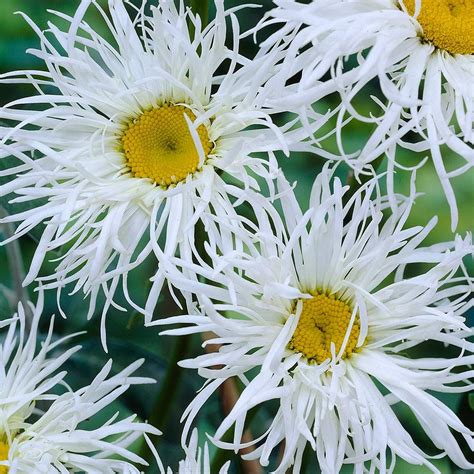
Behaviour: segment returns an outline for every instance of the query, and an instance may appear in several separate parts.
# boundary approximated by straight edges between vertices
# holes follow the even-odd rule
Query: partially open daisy
[[[140,474],[134,463],[147,464],[144,460],[128,449],[131,444],[145,433],[160,434],[152,425],[135,421],[135,416],[119,419],[117,413],[101,426],[94,429],[90,428],[90,423],[100,411],[112,403],[133,384],[154,383],[152,379],[130,375],[144,362],[139,360],[112,377],[110,360],[89,385],[73,391],[65,381],[66,371],[59,371],[68,358],[79,350],[79,345],[59,353],[58,348],[74,335],[53,341],[53,318],[48,333],[41,342],[38,326],[43,306],[43,294],[41,290],[37,305],[29,308],[33,314],[31,329],[27,334],[24,308],[19,305],[18,314],[9,324],[8,328],[0,330],[0,474],[9,474],[81,472]]]
[[[285,25],[272,40],[282,40],[289,34],[294,35],[285,60],[293,65],[291,71],[302,70],[302,80],[292,87],[296,93],[284,94],[283,100],[287,106],[307,109],[309,104],[334,91],[340,92],[343,103],[339,113],[337,129],[341,154],[346,155],[343,123],[348,117],[374,124],[374,130],[356,160],[346,159],[359,171],[387,151],[389,162],[388,183],[393,187],[393,172],[397,167],[404,168],[395,155],[396,144],[419,152],[429,151],[451,209],[453,231],[458,219],[456,202],[450,180],[472,168],[474,164],[474,7],[472,0],[317,0],[304,4],[294,0],[275,0],[277,7],[272,13],[272,20]],[[379,97],[368,115],[355,102],[367,104],[367,95],[376,93],[369,87],[376,78],[384,97]],[[449,162],[442,157],[443,144],[456,153],[449,153]]]
[[[186,324],[182,328],[167,330],[165,334],[204,332],[216,334],[206,344],[219,344],[220,349],[182,362],[182,366],[198,370],[207,383],[185,411],[186,423],[183,436],[187,435],[195,415],[211,394],[228,378],[236,377],[245,385],[237,403],[218,428],[213,440],[217,446],[236,450],[243,447],[242,436],[248,411],[272,401],[277,407],[270,424],[254,435],[256,450],[244,457],[259,460],[263,467],[276,464],[275,472],[284,473],[292,464],[294,473],[300,472],[303,453],[308,444],[314,450],[323,474],[338,474],[344,464],[352,464],[355,472],[392,472],[397,458],[438,471],[428,455],[420,449],[402,424],[392,406],[400,404],[411,410],[434,445],[462,468],[474,468],[464,456],[453,434],[457,432],[473,448],[473,434],[450,409],[434,396],[434,392],[463,392],[472,389],[469,379],[474,372],[463,366],[474,363],[473,346],[466,338],[473,333],[465,325],[463,314],[470,306],[468,299],[474,285],[465,277],[455,275],[464,257],[474,251],[470,238],[431,247],[419,246],[434,225],[434,220],[426,227],[404,228],[414,197],[400,201],[396,213],[382,217],[388,201],[377,194],[370,198],[378,183],[373,181],[359,191],[344,206],[343,198],[347,190],[336,178],[332,185],[327,169],[315,181],[309,210],[303,213],[289,187],[282,182],[281,192],[284,221],[260,219],[259,227],[246,235],[240,234],[247,252],[235,251],[214,260],[220,273],[203,270],[207,283],[193,283],[175,274],[174,283],[196,293],[200,305],[190,309],[190,315],[171,318],[168,322]],[[454,358],[411,358],[409,349],[427,342],[452,346]],[[431,265],[427,273],[408,276],[404,270],[417,263]],[[233,441],[225,444],[221,439],[228,429],[234,429]]]
[[[15,202],[39,202],[34,209],[9,216],[5,221],[18,222],[17,237],[46,222],[25,285],[36,279],[46,252],[68,246],[53,274],[42,277],[45,288],[60,288],[70,282],[90,296],[90,312],[94,311],[96,298],[102,287],[106,296],[105,315],[122,275],[127,299],[137,310],[144,311],[127,294],[126,275],[153,252],[159,263],[176,253],[189,259],[194,252],[194,226],[210,209],[217,216],[234,214],[231,201],[250,199],[248,189],[257,187],[253,172],[270,179],[273,172],[268,160],[252,157],[251,153],[286,148],[283,133],[272,124],[271,114],[277,110],[265,106],[265,83],[272,75],[280,53],[276,49],[251,61],[239,55],[239,32],[234,10],[224,11],[223,0],[216,0],[217,18],[201,31],[201,22],[180,2],[177,10],[173,1],[161,1],[148,17],[144,12],[145,2],[132,19],[121,0],[109,1],[109,17],[95,1],[96,14],[102,15],[115,42],[111,45],[83,20],[91,1],[83,0],[73,18],[55,13],[70,24],[69,30],[63,31],[52,23],[45,34],[32,24],[41,40],[41,50],[29,51],[44,61],[49,70],[6,74],[0,79],[6,83],[28,83],[41,93],[7,104],[0,113],[1,118],[10,120],[11,126],[0,129],[0,158],[15,156],[19,164],[2,173],[13,176],[9,183],[0,187],[0,196],[16,192]],[[161,268],[154,277],[144,312],[150,320],[163,282]],[[231,50],[226,47],[226,20],[233,24],[234,43]],[[232,176],[232,185],[224,181],[224,176]],[[193,24],[193,37],[188,30],[188,24]],[[44,110],[36,111],[33,104],[39,104]]]

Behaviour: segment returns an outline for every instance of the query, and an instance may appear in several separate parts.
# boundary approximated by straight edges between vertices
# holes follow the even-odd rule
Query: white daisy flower
[[[116,375],[110,377],[111,365],[110,360],[88,386],[72,391],[65,382],[66,371],[58,371],[66,360],[81,347],[77,346],[58,354],[56,349],[72,336],[68,336],[56,341],[52,341],[53,318],[47,335],[37,348],[38,326],[43,306],[43,295],[41,291],[36,308],[31,305],[31,310],[34,314],[30,332],[26,334],[25,312],[20,303],[17,317],[0,334],[0,474],[24,474],[77,472],[100,473],[140,473],[133,463],[146,464],[144,460],[128,449],[131,443],[145,433],[159,434],[158,430],[145,423],[136,422],[133,415],[118,421],[118,412],[102,426],[95,429],[88,429],[80,423],[92,418],[115,400],[133,384],[154,383],[153,379],[130,376],[144,361],[137,361]],[[58,389],[64,393],[59,396]]]
[[[474,469],[463,454],[452,432],[458,432],[473,449],[473,434],[447,406],[433,396],[433,392],[463,392],[473,389],[468,379],[474,375],[465,365],[474,363],[473,344],[465,339],[473,333],[465,325],[463,314],[472,305],[466,300],[474,287],[471,279],[455,275],[464,257],[474,250],[469,236],[451,243],[425,247],[419,246],[435,224],[434,218],[426,227],[403,228],[416,195],[400,201],[397,212],[383,218],[388,201],[377,194],[370,198],[378,184],[373,180],[343,204],[348,189],[335,178],[331,187],[330,173],[325,169],[315,181],[308,212],[302,212],[290,188],[281,181],[283,220],[260,218],[259,227],[239,236],[247,252],[234,252],[215,259],[215,269],[203,267],[202,276],[211,281],[199,283],[184,279],[177,273],[169,276],[177,286],[196,293],[200,307],[191,308],[189,315],[170,318],[167,323],[185,323],[184,327],[163,332],[175,335],[198,332],[216,334],[205,344],[219,344],[220,350],[181,362],[182,367],[197,369],[207,383],[185,411],[184,442],[196,414],[212,393],[228,378],[237,377],[245,386],[236,404],[220,425],[213,439],[217,446],[237,450],[243,447],[242,436],[249,410],[271,401],[278,401],[278,411],[252,444],[257,449],[244,457],[268,466],[272,454],[280,460],[274,472],[283,473],[292,465],[295,473],[300,472],[303,452],[308,443],[314,451],[324,474],[338,474],[343,464],[352,464],[355,472],[392,472],[397,458],[438,471],[428,455],[417,446],[391,406],[399,404],[409,408],[435,446],[461,468]],[[453,358],[412,358],[408,350],[427,341],[450,346],[458,355]],[[412,264],[428,264],[430,269],[418,275],[406,276],[406,266],[412,271]],[[234,431],[232,444],[219,441],[231,427]],[[185,267],[189,263],[182,261],[175,264]]]
[[[292,65],[281,70],[302,70],[302,80],[292,88],[297,92],[276,98],[280,105],[305,109],[313,102],[334,91],[340,92],[343,102],[339,111],[337,131],[340,150],[344,156],[345,136],[342,132],[344,120],[350,117],[376,125],[375,129],[356,160],[347,159],[358,171],[387,151],[389,160],[389,183],[392,187],[394,168],[405,168],[395,157],[395,143],[417,151],[429,150],[451,209],[453,231],[458,219],[456,203],[450,180],[472,168],[474,164],[474,9],[473,1],[423,0],[315,0],[306,5],[294,0],[275,0],[277,8],[271,12],[271,22],[283,23],[282,29],[269,41],[280,41],[290,35],[291,41],[285,61]],[[357,110],[354,99],[361,99],[367,102],[368,86],[375,78],[378,82],[387,103],[376,102],[380,109],[379,116],[366,116]],[[443,161],[440,145],[446,145],[463,159],[455,163]],[[405,136],[410,130],[418,134],[418,142],[414,143]],[[346,59],[355,54],[354,65]],[[328,81],[324,76],[329,71],[331,77]]]
[[[145,1],[132,20],[122,0],[109,0],[109,17],[95,1],[83,0],[73,18],[60,13],[55,14],[70,25],[66,32],[52,23],[44,34],[30,21],[41,40],[41,49],[29,52],[45,62],[48,72],[30,71],[2,75],[2,83],[29,83],[37,89],[38,95],[14,101],[3,108],[0,117],[11,120],[12,126],[0,129],[0,157],[15,156],[20,164],[1,173],[12,176],[11,182],[0,187],[0,196],[16,193],[15,202],[39,202],[37,207],[7,217],[3,222],[19,222],[15,238],[46,222],[24,285],[35,280],[47,252],[67,246],[67,252],[59,258],[55,273],[40,278],[46,288],[60,288],[69,283],[75,283],[73,291],[83,290],[90,298],[90,317],[94,311],[96,299],[102,289],[106,297],[104,316],[122,277],[126,299],[150,321],[163,281],[161,269],[155,275],[144,310],[129,297],[127,289],[127,274],[153,252],[160,263],[176,253],[190,259],[194,251],[194,226],[210,209],[217,216],[234,214],[235,201],[250,199],[249,188],[258,188],[254,173],[271,180],[276,161],[253,157],[250,153],[286,149],[286,140],[297,140],[299,132],[288,131],[287,137],[272,123],[271,114],[280,110],[265,107],[265,83],[272,75],[281,53],[276,49],[251,61],[238,54],[240,35],[234,9],[225,11],[222,0],[216,0],[216,18],[201,32],[201,22],[180,2],[177,10],[172,0],[162,0],[149,16],[144,14]],[[103,18],[116,43],[110,44],[83,20],[91,2]],[[233,34],[233,49],[224,46],[227,33]],[[190,37],[188,22],[193,25],[194,35]],[[226,183],[221,173],[233,179]],[[225,28],[230,19],[232,30]],[[36,110],[38,103],[44,110]]]

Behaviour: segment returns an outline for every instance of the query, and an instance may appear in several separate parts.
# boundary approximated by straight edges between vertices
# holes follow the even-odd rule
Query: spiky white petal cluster
[[[117,374],[110,377],[111,365],[110,360],[89,385],[74,391],[69,388],[65,381],[66,371],[58,371],[66,360],[81,348],[77,346],[60,353],[57,348],[73,335],[53,341],[53,318],[46,336],[38,348],[38,326],[43,306],[43,295],[41,291],[36,307],[30,304],[28,310],[34,313],[31,327],[27,333],[24,307],[20,305],[17,316],[0,335],[0,443],[8,448],[8,457],[0,460],[0,470],[6,467],[9,474],[81,472],[110,473],[140,473],[134,463],[146,464],[144,460],[128,449],[132,442],[145,433],[160,434],[157,430],[148,424],[135,421],[134,415],[120,420],[117,413],[103,425],[95,429],[89,429],[82,425],[84,421],[92,419],[102,410],[113,402],[133,384],[153,383],[153,379],[130,376],[144,361],[137,361]],[[65,393],[58,394],[57,389]]]
[[[191,436],[189,444],[184,448],[186,455],[185,459],[179,461],[177,474],[211,474],[211,467],[210,463],[208,446],[206,442],[203,450],[199,445],[199,438],[197,429],[194,429]],[[173,474],[173,469],[169,466],[166,471],[162,465],[161,461],[158,461],[160,468],[160,472],[163,474]],[[218,474],[227,474],[230,465],[230,461],[228,461],[220,468]],[[152,446],[156,459],[159,459],[158,454]]]
[[[45,288],[60,288],[68,283],[90,295],[90,317],[95,309],[97,296],[102,289],[106,297],[103,315],[107,312],[122,276],[126,299],[150,320],[163,283],[163,276],[160,267],[154,277],[144,311],[127,293],[127,275],[153,252],[160,263],[176,253],[188,259],[195,252],[194,228],[206,209],[218,216],[235,214],[231,201],[250,200],[249,188],[258,188],[254,172],[270,180],[276,161],[253,157],[252,153],[287,149],[287,143],[298,139],[298,132],[282,130],[272,124],[271,114],[281,110],[264,106],[267,92],[264,86],[273,73],[281,54],[278,48],[251,61],[239,55],[239,30],[234,10],[224,10],[223,0],[216,0],[216,18],[201,32],[200,19],[184,8],[182,0],[177,10],[172,0],[161,0],[148,17],[141,7],[132,20],[125,7],[128,2],[109,0],[109,17],[96,2],[82,0],[74,17],[55,13],[70,26],[66,32],[51,22],[47,32],[42,32],[30,22],[41,40],[41,49],[29,52],[46,62],[47,72],[4,73],[2,83],[29,83],[39,91],[37,95],[9,103],[2,109],[0,116],[11,121],[11,126],[0,129],[0,158],[15,156],[19,164],[1,173],[12,177],[10,182],[0,187],[0,196],[17,193],[12,202],[38,202],[35,208],[8,216],[4,221],[20,223],[14,239],[45,223],[25,284],[35,281],[46,253],[67,246],[53,274],[41,277]],[[131,121],[148,108],[166,102],[186,104],[198,118],[188,126],[198,149],[196,130],[199,125],[205,125],[214,148],[200,169],[183,181],[168,187],[158,186],[149,179],[132,176],[118,147],[125,122]],[[110,44],[85,22],[84,17],[91,3],[103,17],[116,45]],[[241,186],[225,183],[222,173],[240,182]],[[233,34],[233,49],[225,47],[227,33]],[[194,37],[188,31],[189,22],[193,25]],[[230,19],[232,31],[225,27]]]
[[[293,472],[300,472],[302,456],[307,444],[314,450],[323,474],[338,474],[343,464],[353,464],[355,472],[393,472],[397,456],[414,465],[425,465],[434,472],[439,472],[426,454],[418,447],[393,410],[392,405],[403,404],[410,409],[436,447],[461,467],[471,470],[474,466],[466,460],[452,432],[457,432],[474,448],[473,434],[446,405],[433,396],[432,392],[464,392],[473,388],[468,381],[474,372],[463,367],[474,362],[473,345],[466,338],[473,334],[465,325],[463,314],[471,305],[467,298],[474,288],[472,281],[455,273],[463,268],[462,259],[473,252],[470,236],[450,243],[422,248],[421,243],[435,224],[435,218],[427,226],[405,227],[415,196],[401,200],[395,212],[383,218],[388,202],[377,193],[377,180],[373,180],[345,201],[348,188],[335,178],[331,186],[331,174],[327,169],[318,176],[312,191],[309,210],[303,213],[292,191],[282,179],[280,186],[283,221],[276,214],[269,220],[261,212],[258,227],[241,233],[242,247],[221,257],[214,256],[216,270],[202,267],[202,274],[209,282],[192,282],[179,274],[169,275],[175,285],[196,293],[200,307],[190,308],[190,315],[171,318],[168,323],[186,323],[186,327],[164,331],[175,335],[199,332],[216,334],[205,344],[217,344],[221,349],[181,362],[184,367],[197,369],[207,383],[186,410],[185,439],[196,414],[212,393],[229,377],[238,377],[245,386],[237,402],[215,433],[214,441],[218,447],[237,449],[242,448],[242,435],[249,410],[272,400],[278,401],[278,409],[263,433],[256,434],[256,450],[245,457],[259,460],[263,466],[269,465],[271,455],[279,450],[279,463],[274,472],[283,473],[293,464]],[[290,349],[289,344],[301,315],[302,304],[316,289],[349,302],[359,318],[360,330],[357,350],[346,358],[333,349],[331,358],[319,364]],[[457,354],[452,358],[415,358],[405,352],[427,341],[448,345]],[[430,268],[424,273],[412,276],[405,271],[412,264],[427,264]],[[219,440],[233,425],[235,434],[230,444]],[[187,266],[185,260],[172,267]],[[388,390],[386,396],[380,389],[381,384]]]
[[[277,7],[270,13],[272,22],[277,22],[280,28],[269,41],[285,41],[289,43],[285,62],[289,64],[281,70],[281,80],[285,80],[284,71],[302,71],[301,80],[275,99],[281,105],[299,111],[304,115],[312,113],[311,104],[333,92],[338,92],[342,99],[337,121],[338,147],[345,158],[358,172],[386,151],[389,163],[388,183],[392,188],[394,169],[404,169],[404,165],[395,154],[396,144],[420,152],[429,151],[451,209],[453,231],[458,219],[456,202],[450,180],[472,168],[474,164],[474,54],[452,54],[436,47],[423,37],[423,28],[399,0],[316,0],[306,4],[293,0],[274,0]],[[375,125],[374,131],[356,159],[349,156],[345,149],[346,139],[343,126],[348,117]],[[379,82],[385,100],[377,99],[378,114],[363,115],[356,103],[360,97],[366,104],[370,83],[375,80]],[[445,145],[462,157],[462,162],[456,164],[443,159],[441,145]],[[414,143],[407,132],[414,132],[419,135]],[[419,9],[423,0],[416,0]],[[354,61],[347,61],[352,54]]]

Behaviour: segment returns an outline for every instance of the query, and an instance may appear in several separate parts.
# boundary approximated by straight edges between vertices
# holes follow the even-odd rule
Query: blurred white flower
[[[287,67],[282,68],[282,83],[285,71],[302,71],[302,79],[283,95],[280,90],[275,102],[306,115],[312,113],[311,104],[334,91],[339,92],[342,99],[336,130],[339,136],[338,145],[342,155],[358,172],[386,152],[389,160],[388,184],[393,187],[393,171],[405,167],[396,155],[396,144],[417,151],[429,151],[451,209],[453,231],[458,221],[456,201],[450,181],[474,166],[474,6],[471,0],[463,2],[452,2],[445,0],[385,0],[314,0],[306,4],[293,0],[275,0],[277,7],[270,14],[270,22],[276,22],[280,28],[267,42],[288,42],[288,52],[285,59]],[[346,155],[347,143],[352,141],[342,132],[348,117],[376,125],[373,132],[356,159]],[[373,106],[369,115],[359,110],[367,101],[367,96],[375,93],[371,83],[379,84],[385,100],[376,98],[380,113],[375,117]],[[441,145],[446,145],[462,158],[443,159]],[[417,133],[417,141],[413,142],[408,132]],[[355,54],[353,62],[347,59]]]
[[[263,466],[268,466],[271,454],[279,450],[276,473],[284,473],[292,464],[294,473],[300,472],[303,453],[308,443],[314,449],[323,474],[338,474],[344,464],[353,464],[355,472],[393,472],[396,458],[439,472],[426,454],[415,443],[391,406],[401,403],[410,409],[434,445],[460,467],[472,470],[474,466],[466,460],[452,432],[457,432],[473,448],[472,434],[449,407],[433,396],[433,392],[465,392],[473,389],[469,379],[474,373],[463,366],[474,363],[473,345],[466,338],[473,333],[465,324],[463,315],[473,302],[468,300],[474,286],[472,281],[455,273],[463,267],[462,259],[474,251],[470,236],[449,243],[426,247],[419,246],[435,224],[435,218],[426,226],[404,228],[416,195],[413,188],[410,198],[399,197],[395,213],[387,213],[388,200],[380,196],[375,179],[349,197],[347,189],[326,168],[315,181],[308,211],[302,212],[290,187],[281,179],[279,187],[284,220],[275,214],[270,219],[260,213],[258,227],[240,232],[241,248],[220,257],[214,256],[214,269],[202,267],[202,274],[208,281],[194,282],[181,276],[177,270],[168,276],[177,287],[196,294],[200,306],[191,307],[188,315],[174,317],[155,324],[180,323],[186,326],[163,332],[172,335],[201,332],[216,335],[205,342],[219,345],[220,349],[180,363],[184,367],[196,369],[207,381],[185,412],[184,443],[197,412],[226,379],[236,376],[245,386],[236,404],[223,421],[212,439],[218,447],[237,450],[243,447],[242,436],[249,410],[271,401],[278,401],[278,408],[269,425],[254,433],[256,449],[245,459],[258,459]],[[428,342],[434,358],[414,357],[409,350]],[[453,350],[453,358],[436,357],[436,348],[444,344]],[[410,264],[427,265],[427,272],[414,275]],[[231,444],[220,441],[224,434],[233,427],[234,433]],[[189,265],[187,261],[176,262],[176,267]]]
[[[79,349],[79,345],[58,354],[58,347],[74,335],[53,341],[53,318],[47,334],[38,348],[38,325],[43,307],[43,294],[41,290],[36,308],[30,304],[30,309],[34,314],[30,333],[26,333],[25,311],[20,303],[17,315],[7,328],[0,331],[0,474],[21,474],[78,472],[99,473],[140,473],[133,463],[146,464],[144,460],[128,449],[131,443],[146,433],[160,434],[158,430],[147,424],[135,421],[135,415],[119,420],[118,412],[102,425],[94,429],[85,427],[82,422],[88,421],[112,403],[133,384],[149,384],[155,380],[130,376],[144,361],[139,360],[115,375],[109,377],[111,366],[110,360],[89,385],[74,391],[65,382],[66,371],[59,371],[64,362]]]
[[[163,275],[160,264],[176,253],[189,260],[195,252],[195,224],[211,211],[215,216],[234,215],[236,202],[252,199],[249,189],[259,189],[255,174],[262,176],[270,185],[277,165],[273,150],[287,151],[288,142],[298,141],[301,132],[277,128],[270,116],[282,109],[267,107],[265,82],[271,77],[282,52],[275,48],[251,61],[239,54],[240,32],[234,9],[224,10],[223,0],[216,0],[216,17],[202,32],[200,20],[180,2],[177,10],[172,0],[162,0],[148,15],[144,13],[145,1],[132,20],[123,0],[109,1],[110,17],[94,2],[83,0],[73,18],[60,13],[55,14],[70,25],[66,32],[50,22],[48,32],[42,32],[29,20],[41,40],[41,49],[29,51],[45,63],[47,71],[21,71],[0,76],[3,83],[24,83],[33,85],[39,94],[9,103],[0,111],[0,117],[11,121],[11,126],[0,128],[0,158],[16,157],[19,164],[1,172],[13,178],[0,188],[0,196],[16,193],[13,203],[39,203],[36,207],[8,216],[2,222],[19,222],[15,238],[46,222],[25,283],[35,280],[47,252],[67,247],[53,273],[39,278],[46,288],[60,288],[74,282],[73,292],[81,290],[90,297],[89,318],[93,313],[100,290],[106,295],[103,318],[111,304],[117,306],[112,299],[121,279],[128,302],[150,320],[163,284]],[[159,264],[144,308],[132,300],[127,291],[127,275],[153,252]],[[85,22],[84,17],[91,2],[106,23],[114,42],[110,43]],[[227,34],[233,35],[232,50],[225,46]],[[250,155],[256,152],[270,153],[270,159]],[[188,23],[193,25],[193,36],[188,31]],[[105,327],[103,323],[101,336],[105,341]],[[226,21],[231,23],[233,29],[226,28]]]

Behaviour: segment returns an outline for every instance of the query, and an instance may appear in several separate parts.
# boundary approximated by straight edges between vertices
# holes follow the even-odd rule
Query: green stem
[[[175,401],[184,370],[178,366],[178,362],[186,357],[193,339],[193,334],[174,337],[175,342],[171,356],[167,362],[166,373],[163,380],[160,381],[160,390],[154,403],[148,422],[153,426],[164,432],[170,415],[173,413],[172,408]],[[196,224],[195,231],[195,242],[196,248],[200,255],[206,260],[206,254],[204,250],[204,243],[206,239],[206,234],[203,223],[200,221]],[[146,460],[151,465],[154,461],[154,456],[144,439],[139,452],[139,456]],[[165,294],[164,308],[160,307],[162,316],[167,314],[168,310],[174,312],[178,310],[169,294]],[[156,446],[159,442],[160,438],[155,436],[151,436],[152,441]]]
[[[178,362],[186,356],[187,350],[191,342],[191,335],[185,335],[176,337],[173,352],[169,361],[168,360],[166,375],[160,384],[161,388],[155,401],[148,422],[155,427],[163,431],[165,430],[169,416],[172,412],[172,406],[176,400],[176,396],[183,374],[183,369],[178,366]],[[143,441],[139,454],[143,458],[148,461],[150,465],[154,462],[154,458],[152,453],[145,441]],[[150,436],[155,445],[158,444],[160,437]]]

